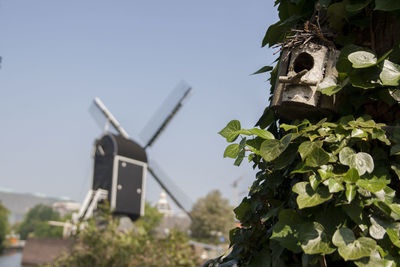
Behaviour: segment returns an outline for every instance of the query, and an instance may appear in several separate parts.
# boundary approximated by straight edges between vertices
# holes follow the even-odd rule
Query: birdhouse
[[[335,66],[339,53],[338,51],[323,45],[312,43],[308,43],[289,49],[285,48],[282,53],[278,71],[278,75],[275,86],[274,94],[271,105],[278,117],[290,120],[325,116],[333,112],[335,108],[335,98],[322,94],[317,90],[318,86],[325,78],[330,77],[336,81],[337,73]]]
[[[92,185],[92,190],[102,189],[108,191],[108,200],[114,214],[127,216],[134,220],[144,214],[144,189],[147,170],[147,157],[144,149],[134,141],[125,138],[120,135],[116,135],[109,133],[105,133],[100,139],[96,140],[94,150],[94,165]]]

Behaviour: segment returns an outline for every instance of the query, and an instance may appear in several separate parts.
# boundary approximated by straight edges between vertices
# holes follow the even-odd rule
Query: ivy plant
[[[318,90],[320,94],[340,99],[340,105],[335,112],[326,117],[289,120],[278,118],[273,109],[268,106],[254,128],[242,129],[240,121],[232,120],[219,133],[229,144],[224,152],[224,157],[233,158],[235,165],[239,165],[245,160],[258,171],[248,194],[234,211],[241,226],[230,231],[230,252],[207,262],[207,266],[400,266],[400,125],[400,50],[398,32],[400,28],[400,0],[275,0],[279,15],[279,21],[269,27],[262,42],[262,46],[290,49],[298,45],[292,41],[295,34],[301,31],[309,33],[310,39],[341,51],[336,64],[337,79],[326,79],[319,83]],[[264,66],[253,74],[270,73],[270,97],[273,97],[280,57],[276,66]],[[391,29],[392,38],[388,41],[376,37],[382,24],[383,30]]]

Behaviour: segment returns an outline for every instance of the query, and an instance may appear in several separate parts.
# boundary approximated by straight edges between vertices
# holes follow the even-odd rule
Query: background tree
[[[8,232],[9,226],[8,219],[9,211],[3,206],[1,200],[0,203],[0,252],[4,249],[5,243],[5,237]]]
[[[53,237],[62,238],[62,228],[49,225],[48,221],[52,220],[55,221],[59,221],[60,219],[59,213],[55,211],[50,207],[42,204],[38,204],[29,210],[21,224],[19,226],[18,232],[20,235],[20,239],[24,240],[29,237]]]
[[[235,210],[236,217],[240,220],[243,227],[230,230],[232,252],[227,256],[210,261],[207,265],[214,266],[222,262],[227,266],[338,266],[400,266],[400,182],[400,110],[399,106],[400,96],[399,84],[400,78],[400,0],[276,0],[280,20],[268,28],[262,45],[275,46],[290,51],[309,42],[325,46],[330,50],[337,49],[341,51],[336,66],[338,74],[335,79],[324,80],[317,85],[318,94],[335,97],[338,105],[337,112],[327,115],[315,111],[308,117],[299,121],[279,118],[274,109],[267,107],[257,124],[260,128],[242,129],[239,121],[231,121],[220,133],[230,144],[225,151],[225,156],[234,158],[237,166],[247,155],[249,160],[259,171],[248,195]],[[266,66],[255,73],[271,72],[271,97],[280,91],[274,91],[279,67],[287,58],[281,55],[275,67]]]
[[[193,206],[191,213],[193,219],[190,228],[192,237],[200,241],[207,242],[218,243],[221,236],[226,240],[227,240],[230,228],[233,226],[234,221],[234,217],[232,212],[232,208],[229,204],[229,200],[222,197],[222,196],[219,190],[209,192],[206,197],[199,199]]]
[[[183,266],[198,266],[199,260],[188,243],[187,237],[182,233],[173,230],[166,238],[159,238],[154,232],[154,228],[158,226],[161,221],[162,216],[157,209],[146,204],[146,211],[144,216],[134,223],[134,227],[132,230],[124,231],[119,230],[119,220],[111,216],[108,208],[104,208],[97,213],[97,218],[90,220],[87,227],[76,236],[76,241],[73,246],[71,251],[61,257],[55,262],[52,263],[48,266],[96,266],[100,267],[117,266],[164,266],[168,267]],[[99,227],[99,221],[103,221]]]

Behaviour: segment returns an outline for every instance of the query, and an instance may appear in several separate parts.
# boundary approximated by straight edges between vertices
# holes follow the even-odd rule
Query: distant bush
[[[84,230],[76,236],[76,241],[70,252],[62,256],[55,262],[51,263],[51,266],[94,266],[98,267],[121,266],[189,266],[199,266],[199,260],[188,243],[188,239],[183,233],[176,231],[171,231],[169,235],[163,239],[156,236],[153,230],[161,221],[162,215],[154,208],[147,205],[146,210],[146,215],[137,221],[134,225],[133,229],[128,231],[122,231],[118,228],[120,220],[113,218],[108,212],[94,219],[90,220]]]
[[[0,202],[0,252],[4,249],[5,237],[8,231],[9,226],[8,219],[9,211],[3,206],[1,200]]]
[[[18,233],[20,234],[20,238],[23,240],[31,236],[34,237],[49,237],[62,238],[62,228],[49,225],[48,221],[52,220],[55,221],[59,221],[60,217],[59,213],[55,211],[50,207],[42,204],[38,204],[29,210],[25,217],[23,221],[20,225],[18,229]]]

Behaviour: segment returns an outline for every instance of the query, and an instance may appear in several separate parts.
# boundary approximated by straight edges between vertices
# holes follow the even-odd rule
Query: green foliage
[[[394,246],[399,244],[399,226],[396,222],[400,217],[400,202],[394,195],[393,189],[389,186],[392,180],[397,179],[396,166],[398,158],[389,154],[391,145],[399,141],[397,131],[389,137],[383,128],[385,124],[377,123],[367,116],[357,117],[347,116],[330,123],[325,119],[315,123],[306,120],[291,125],[281,124],[279,134],[284,136],[280,139],[264,139],[259,136],[246,140],[246,148],[254,163],[260,170],[247,198],[235,210],[236,215],[245,228],[231,230],[231,246],[244,248],[237,258],[252,261],[252,254],[248,252],[266,246],[272,248],[277,246],[283,248],[277,258],[291,261],[288,252],[297,253],[302,252],[306,255],[338,255],[345,260],[365,260],[374,252],[380,252],[379,256],[368,260],[386,260],[386,255],[391,255],[388,261],[398,260],[392,252]],[[376,214],[377,220],[368,220],[368,214]],[[334,219],[327,218],[329,213],[338,213]],[[284,167],[276,164],[278,160],[284,163]],[[253,240],[263,240],[258,244],[254,244]],[[376,233],[377,229],[387,233],[386,238],[384,232]],[[332,260],[338,260],[337,256],[332,256]]]
[[[208,262],[207,266],[299,266],[400,266],[400,163],[400,55],[400,45],[395,43],[390,51],[375,52],[373,42],[384,42],[384,40],[370,40],[375,22],[372,17],[379,14],[400,19],[400,0],[276,0],[280,20],[269,27],[261,45],[273,46],[286,42],[285,38],[295,35],[290,29],[302,30],[313,15],[317,15],[322,29],[331,33],[330,41],[340,52],[336,67],[338,73],[337,78],[326,78],[317,87],[322,94],[335,97],[340,104],[337,113],[321,120],[285,121],[278,119],[271,108],[266,108],[257,125],[269,135],[261,135],[252,130],[241,129],[240,122],[232,121],[220,133],[230,144],[226,155],[240,162],[246,157],[258,172],[248,195],[234,211],[243,227],[230,230],[231,251],[229,255]],[[277,66],[271,72],[271,96],[277,77]],[[254,74],[264,73],[272,68],[264,68]]]
[[[197,240],[204,242],[219,243],[219,238],[222,237],[228,239],[229,230],[233,227],[234,217],[231,207],[228,200],[222,197],[220,191],[215,190],[208,193],[205,198],[200,198],[194,205],[191,212],[192,218],[192,222],[190,228],[192,237]]]
[[[100,267],[117,266],[164,266],[168,267],[183,266],[198,266],[199,260],[188,243],[187,237],[183,233],[173,230],[166,238],[160,238],[156,236],[153,230],[160,222],[162,216],[157,209],[146,204],[146,212],[145,216],[136,221],[132,230],[126,231],[119,230],[119,220],[112,217],[107,208],[102,209],[99,213],[97,219],[90,220],[84,230],[76,236],[76,240],[70,252],[62,256],[55,262],[51,263],[51,266],[96,266]]]
[[[5,242],[5,237],[8,232],[9,227],[8,218],[9,212],[2,204],[0,200],[0,251],[1,253],[4,248]]]
[[[62,238],[62,227],[49,226],[48,221],[52,220],[53,221],[59,221],[60,219],[58,212],[54,211],[51,207],[42,204],[38,204],[29,210],[25,217],[23,222],[19,226],[18,233],[20,234],[20,238],[23,240],[31,236],[34,237],[53,237]]]
[[[159,226],[162,220],[163,216],[163,214],[158,211],[156,207],[151,206],[149,203],[145,203],[145,215],[141,217],[135,222],[135,226],[140,229],[141,227],[145,232],[149,233],[154,234],[153,232],[155,228]]]

